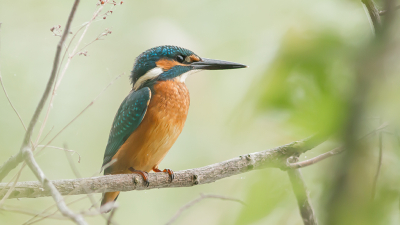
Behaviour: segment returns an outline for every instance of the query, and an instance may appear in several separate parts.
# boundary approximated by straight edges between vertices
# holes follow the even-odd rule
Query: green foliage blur
[[[331,132],[340,128],[342,124],[346,106],[346,98],[349,94],[349,89],[352,85],[352,55],[348,54],[357,50],[355,46],[351,46],[345,39],[338,34],[329,30],[313,31],[301,31],[294,29],[290,29],[282,39],[281,46],[277,53],[275,58],[258,83],[253,97],[259,99],[258,106],[260,111],[277,110],[281,110],[290,114],[290,118],[289,123],[298,125],[298,126],[312,131]]]
[[[237,70],[201,72],[189,77],[186,82],[191,94],[191,106],[184,130],[160,166],[176,171],[204,166],[252,152],[257,152],[299,140],[317,132],[334,133],[334,138],[301,156],[300,160],[306,160],[341,145],[341,135],[347,122],[349,98],[354,92],[359,57],[374,37],[367,15],[360,1],[311,0],[233,1],[202,1],[156,0],[152,1],[126,1],[103,19],[93,22],[81,45],[89,43],[107,28],[113,32],[87,47],[87,56],[81,55],[73,59],[57,93],[43,137],[48,133],[45,143],[69,122],[85,107],[117,76],[124,73],[98,100],[51,144],[60,147],[66,145],[80,154],[72,154],[83,177],[93,176],[100,168],[112,121],[119,105],[131,88],[128,78],[136,56],[150,47],[168,44],[188,48],[203,57],[231,61],[246,64],[249,68]],[[192,187],[121,193],[114,219],[119,224],[164,224],[184,205],[202,193],[222,195],[243,200],[247,206],[216,199],[206,199],[184,212],[174,224],[283,224],[298,225],[303,224],[287,173],[278,169],[267,169],[245,173],[210,184]],[[0,0],[0,21],[2,25],[0,33],[0,63],[1,75],[10,98],[26,124],[32,116],[49,77],[56,46],[59,40],[49,29],[56,25],[65,25],[73,0],[63,1],[12,1]],[[395,136],[385,133],[383,140],[383,159],[375,199],[371,200],[372,181],[375,175],[378,162],[378,142],[376,136],[363,141],[361,153],[349,168],[349,186],[347,199],[341,202],[342,211],[335,219],[335,224],[399,224],[400,148]],[[394,29],[389,40],[391,48],[385,57],[385,73],[371,85],[359,137],[380,126],[378,117],[399,125],[399,96],[398,31]],[[301,170],[303,174],[318,220],[322,224],[329,222],[329,205],[335,186],[335,174],[346,158],[341,154]],[[0,164],[19,151],[24,133],[24,129],[7,101],[4,93],[0,91]],[[36,158],[49,179],[62,179],[75,178],[63,151],[45,148]],[[51,198],[7,200],[4,207],[15,207],[37,213],[54,204]],[[96,8],[97,0],[81,1],[72,28],[72,33],[90,19]],[[22,224],[33,216],[0,210],[0,224]],[[69,205],[74,211],[88,210],[92,204],[86,199]],[[73,224],[69,221],[45,219],[35,224]],[[34,174],[24,168],[20,181],[35,180]],[[105,224],[104,219],[99,217],[87,217],[89,224]],[[13,170],[3,182],[9,182],[18,170]],[[35,138],[44,119],[43,114],[34,133]],[[66,202],[71,202],[83,196],[66,197]],[[97,200],[102,194],[95,194]]]

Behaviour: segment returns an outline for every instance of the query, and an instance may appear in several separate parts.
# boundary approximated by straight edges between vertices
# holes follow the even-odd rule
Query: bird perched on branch
[[[104,170],[104,175],[135,173],[140,174],[148,186],[148,171],[165,172],[169,174],[171,182],[174,178],[174,172],[169,169],[160,170],[158,166],[180,134],[183,128],[188,112],[190,100],[188,90],[185,84],[185,79],[189,75],[202,70],[217,70],[243,68],[247,66],[241,64],[224,61],[202,58],[191,51],[177,46],[159,46],[146,51],[137,57],[131,76],[132,90],[120,105],[113,122],[104,156],[103,166],[116,158],[116,162]],[[119,192],[108,192],[103,195],[102,205],[117,200]]]

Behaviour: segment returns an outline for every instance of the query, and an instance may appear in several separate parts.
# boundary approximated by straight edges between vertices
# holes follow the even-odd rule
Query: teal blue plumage
[[[169,169],[161,170],[157,167],[178,137],[183,128],[187,116],[189,104],[189,94],[184,82],[187,76],[195,71],[245,68],[245,65],[226,61],[202,58],[191,51],[180,47],[167,45],[152,48],[142,53],[136,58],[130,78],[134,90],[123,101],[114,119],[103,161],[103,166],[108,163],[114,158],[118,160],[111,166],[105,169],[105,174],[112,174],[131,173],[138,174],[144,179],[144,185],[149,185],[147,172],[167,172],[172,182],[175,173]],[[116,201],[120,191],[104,193],[101,206]]]
[[[150,101],[151,96],[151,92],[148,87],[144,87],[136,91],[132,91],[124,100],[120,106],[115,116],[110,133],[109,138],[105,152],[103,162],[103,166],[111,161],[112,157],[116,154],[119,149],[125,142],[128,138],[137,128],[140,124],[143,119]],[[109,170],[105,168],[105,174],[107,174]]]

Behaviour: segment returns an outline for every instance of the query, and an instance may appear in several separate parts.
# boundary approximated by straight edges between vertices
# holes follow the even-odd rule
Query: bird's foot
[[[164,172],[168,173],[170,178],[170,182],[172,182],[174,178],[174,172],[170,169],[165,169],[162,171],[161,170],[157,168],[153,168],[154,173],[155,172]]]
[[[143,171],[137,170],[133,169],[135,168],[130,167],[129,169],[132,173],[141,175],[144,181],[145,186],[147,186],[148,188],[149,184],[148,177],[148,173]]]

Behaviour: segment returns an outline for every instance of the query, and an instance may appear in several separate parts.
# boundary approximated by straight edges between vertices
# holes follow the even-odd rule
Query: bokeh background
[[[83,41],[83,45],[92,41],[107,28],[113,33],[87,47],[87,56],[78,56],[73,59],[57,93],[44,134],[52,130],[49,137],[54,135],[71,120],[87,105],[117,76],[124,73],[93,105],[58,137],[51,145],[65,146],[80,153],[81,159],[79,164],[77,154],[72,155],[83,177],[93,176],[100,168],[112,121],[119,105],[132,88],[128,78],[136,56],[150,47],[168,44],[188,48],[201,56],[247,64],[249,68],[237,70],[201,72],[189,77],[186,82],[191,94],[191,105],[185,127],[178,140],[159,167],[170,168],[175,171],[208,165],[245,154],[264,150],[304,138],[320,130],[328,131],[339,130],[346,116],[345,103],[354,83],[355,63],[361,49],[370,43],[373,34],[369,20],[361,1],[315,0],[228,1],[224,0],[183,1],[175,0],[155,0],[151,1],[126,1],[113,9],[112,14],[93,23]],[[217,194],[244,200],[247,206],[228,201],[206,199],[182,214],[174,224],[302,224],[297,203],[286,172],[276,169],[265,169],[227,178],[214,183],[192,187],[122,193],[118,199],[119,207],[113,219],[120,224],[164,224],[185,204],[198,197],[200,193]],[[0,0],[1,44],[1,74],[9,95],[25,123],[29,122],[46,85],[59,37],[53,35],[50,28],[56,25],[64,26],[73,1],[44,1]],[[382,201],[383,212],[376,214],[367,210],[360,214],[366,216],[358,224],[400,224],[400,217],[398,204],[399,170],[399,148],[392,135],[385,139],[380,189],[385,197]],[[389,82],[374,86],[363,126],[367,131],[379,126],[379,121],[372,118],[383,114],[395,122],[399,111],[399,83],[397,59],[394,53],[387,70]],[[326,215],[324,206],[335,166],[342,158],[338,156],[302,170],[318,219],[322,221]],[[0,97],[0,163],[17,153],[22,142],[24,130],[2,91]],[[75,178],[63,150],[45,149],[36,158],[49,179]],[[53,204],[52,198],[6,200],[6,205],[39,212]],[[97,1],[81,1],[72,26],[73,32],[92,17]],[[377,164],[378,147],[376,139],[369,139],[364,146],[369,150],[364,158],[370,168],[365,179],[371,181]],[[30,216],[0,210],[0,224],[23,224]],[[333,139],[300,157],[301,161],[339,146],[338,139]],[[86,199],[70,205],[72,209],[79,211],[90,208],[90,202]],[[28,169],[24,169],[20,181],[37,180]],[[72,224],[72,222],[47,219],[36,224]],[[104,219],[98,216],[86,218],[90,224],[105,224]],[[4,181],[9,181],[18,170],[14,170]],[[82,196],[67,197],[68,203]],[[382,113],[382,105],[391,107]],[[393,42],[393,53],[398,45]],[[37,129],[43,120],[42,114]]]

